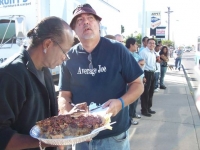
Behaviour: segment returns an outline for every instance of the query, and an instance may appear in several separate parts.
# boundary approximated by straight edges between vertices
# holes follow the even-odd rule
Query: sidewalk
[[[165,90],[160,90],[154,93],[153,105],[152,110],[156,110],[156,113],[150,117],[146,117],[141,115],[143,117],[137,121],[139,121],[139,125],[132,125],[129,131],[130,135],[130,140],[131,150],[200,150],[200,120],[195,104],[194,100],[192,96],[183,70],[179,71],[169,70],[168,69],[165,78],[165,84],[168,88]],[[141,105],[139,101],[137,109],[138,114],[140,114]],[[174,60],[171,58],[169,64],[174,64]]]

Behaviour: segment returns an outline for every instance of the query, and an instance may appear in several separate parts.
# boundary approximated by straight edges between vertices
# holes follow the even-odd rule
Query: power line
[[[168,7],[168,11],[164,13],[168,13],[168,40],[170,40],[170,13],[174,12],[172,11],[170,11],[170,7]]]

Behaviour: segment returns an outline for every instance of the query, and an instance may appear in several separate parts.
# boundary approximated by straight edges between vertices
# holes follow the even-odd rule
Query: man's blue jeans
[[[160,72],[156,72],[154,73],[155,77],[155,89],[159,88],[158,87],[158,83]]]
[[[129,105],[129,115],[131,119],[135,117],[136,117],[136,110],[138,102],[138,98],[136,101]]]
[[[175,61],[175,68],[180,70],[181,64],[181,58],[176,58]]]
[[[164,79],[167,69],[167,67],[162,67],[161,65],[161,69],[160,82],[160,86],[163,86],[164,84]]]
[[[85,142],[77,144],[76,145],[76,150],[130,150],[129,135],[128,129],[127,131],[120,134],[116,136],[102,139],[96,140],[92,140],[92,141],[88,143],[89,142]]]

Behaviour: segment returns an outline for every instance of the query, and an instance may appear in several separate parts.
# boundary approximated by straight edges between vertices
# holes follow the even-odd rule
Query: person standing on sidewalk
[[[162,41],[161,40],[157,42],[159,43],[156,45],[159,45],[160,51],[161,49],[163,45],[162,46]]]
[[[166,86],[164,84],[164,78],[167,70],[169,58],[168,57],[168,50],[167,46],[163,46],[161,49],[160,54],[160,60],[161,60],[160,64],[161,68],[160,83],[160,89],[166,89]]]
[[[155,39],[151,38],[147,40],[147,47],[140,52],[139,54],[145,61],[144,73],[146,80],[145,86],[144,87],[144,91],[142,95],[141,96],[141,113],[145,116],[146,116],[150,117],[151,115],[156,113],[155,111],[151,110],[153,98],[154,91],[155,85],[155,76],[154,74],[157,69],[156,64],[156,57],[154,49],[155,47]]]
[[[148,37],[146,35],[144,38],[143,36],[142,42],[143,46],[141,46],[141,48],[139,50],[140,53],[145,47],[146,49],[147,45]]]
[[[156,58],[156,62],[157,70],[155,72],[155,87],[154,92],[158,92],[159,91],[158,80],[159,82],[160,72],[160,53],[159,55],[160,51],[160,45],[156,45],[155,50]]]
[[[80,43],[72,47],[68,53],[70,59],[62,64],[60,72],[59,89],[60,90],[58,104],[63,104],[65,110],[68,112],[72,109],[70,102],[75,104],[83,102],[87,102],[88,106],[92,102],[103,105],[102,107],[107,109],[107,113],[112,113],[111,122],[118,122],[112,125],[112,130],[106,130],[101,132],[89,142],[84,142],[76,145],[76,150],[89,150],[87,149],[103,150],[107,149],[114,150],[118,149],[123,150],[130,150],[129,137],[128,130],[131,124],[129,114],[128,105],[134,102],[141,94],[144,88],[140,78],[143,72],[131,54],[124,45],[116,41],[109,39],[100,36],[100,25],[101,17],[98,16],[93,8],[88,4],[84,4],[77,7],[73,12],[73,17],[70,24],[71,28],[74,30],[80,41]],[[60,103],[59,100],[63,100]]]
[[[137,51],[138,47],[137,43],[135,38],[128,38],[126,41],[125,46],[128,48],[132,55],[138,63],[142,69],[142,66],[143,68],[145,62],[144,61],[139,55],[136,51]],[[136,114],[136,110],[139,98],[136,101],[129,105],[129,115],[131,119],[131,123],[134,125],[137,125],[138,123],[136,120],[135,122],[133,118],[140,118],[142,117],[138,114]],[[143,76],[141,77],[142,79],[143,81]]]
[[[178,69],[180,72],[181,65],[181,61],[183,53],[182,47],[180,45],[176,53],[175,64],[175,69]]]
[[[0,65],[0,83],[1,87],[0,94],[0,150],[12,150],[10,149],[19,150],[26,149],[42,150],[38,147],[48,147],[47,150],[55,150],[58,148],[50,147],[53,145],[48,145],[30,136],[30,129],[39,121],[54,116],[58,115],[58,105],[53,81],[50,73],[49,68],[54,68],[68,59],[67,53],[73,43],[74,36],[70,26],[63,20],[57,17],[52,16],[43,19],[32,29],[27,34],[27,36],[30,40],[30,45],[25,51],[24,49],[20,52],[12,56]]]
[[[115,36],[113,35],[106,35],[103,37],[110,39],[116,40]]]
[[[124,43],[124,39],[122,35],[120,34],[116,34],[115,36],[115,40],[117,40],[117,41],[122,43],[123,45]]]

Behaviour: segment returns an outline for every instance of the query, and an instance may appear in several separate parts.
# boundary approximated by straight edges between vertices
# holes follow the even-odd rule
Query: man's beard
[[[94,34],[89,34],[91,35],[85,35],[82,37],[86,40],[94,38]]]

